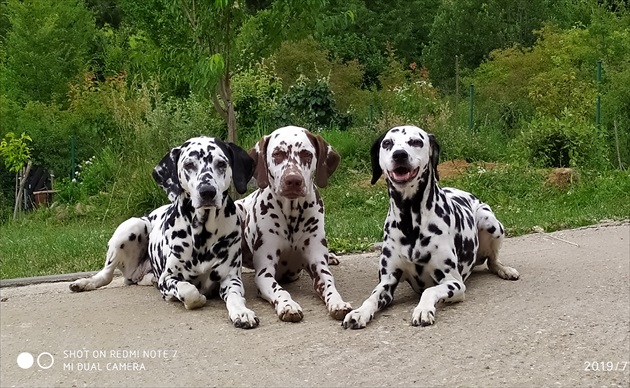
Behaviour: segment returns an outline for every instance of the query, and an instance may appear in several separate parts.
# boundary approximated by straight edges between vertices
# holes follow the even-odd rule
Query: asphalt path
[[[201,309],[187,312],[181,303],[163,301],[154,287],[124,286],[121,278],[94,292],[70,293],[67,282],[40,283],[41,279],[21,287],[0,287],[0,386],[39,386],[202,387],[211,386],[388,386],[574,387],[578,386],[625,387],[630,386],[630,227],[627,223],[508,238],[501,252],[501,260],[521,272],[520,281],[504,281],[480,267],[467,282],[466,301],[437,307],[435,326],[414,328],[408,323],[419,298],[406,283],[398,288],[394,304],[374,319],[365,330],[344,330],[338,322],[327,316],[323,303],[316,297],[306,276],[286,287],[303,309],[306,317],[299,323],[279,322],[271,306],[257,297],[252,272],[243,273],[248,303],[262,321],[256,330],[235,329],[229,322],[223,301],[212,299]],[[377,253],[342,256],[340,265],[332,268],[340,294],[356,308],[368,296],[377,281]]]

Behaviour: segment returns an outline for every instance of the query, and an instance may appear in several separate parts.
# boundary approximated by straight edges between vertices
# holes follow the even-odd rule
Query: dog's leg
[[[459,302],[464,300],[466,287],[462,281],[453,277],[452,275],[447,275],[438,285],[424,289],[419,303],[412,313],[411,325],[416,326],[425,326],[432,325],[435,321],[435,307],[438,302]]]
[[[476,213],[476,219],[478,227],[479,245],[477,253],[477,263],[483,262],[487,257],[487,263],[489,271],[506,280],[517,280],[520,276],[517,270],[511,267],[505,265],[498,260],[498,253],[503,241],[504,235],[504,229],[502,225],[496,218],[488,206],[484,204]]]
[[[350,304],[343,301],[342,297],[336,289],[334,279],[328,267],[326,255],[325,255],[323,260],[320,260],[313,263],[308,261],[306,268],[310,275],[313,281],[313,287],[322,300],[326,303],[330,316],[337,320],[342,320],[352,308]],[[317,256],[312,256],[307,252],[306,257],[315,257]]]
[[[259,320],[254,312],[246,307],[244,295],[245,294],[243,285],[241,279],[241,266],[237,268],[233,268],[230,274],[221,281],[220,290],[220,297],[225,301],[230,319],[235,327],[239,328],[248,329],[257,327],[259,324]]]
[[[179,274],[173,271],[174,266],[169,266],[168,260],[167,263],[166,270],[163,272],[158,281],[158,287],[164,299],[171,299],[175,298],[181,301],[188,310],[196,309],[204,306],[206,302],[206,297],[200,293],[196,286],[186,281],[177,279]]]
[[[88,291],[107,285],[112,281],[115,269],[119,268],[122,272],[125,279],[125,283],[130,284],[138,283],[144,280],[145,275],[150,275],[151,267],[150,261],[147,257],[148,238],[151,228],[150,222],[145,218],[132,218],[125,221],[118,226],[108,244],[108,249],[104,268],[95,275],[89,278],[80,279],[73,282],[69,285],[70,290],[75,292]]]
[[[279,318],[283,321],[292,322],[300,322],[303,318],[303,314],[302,309],[299,304],[293,301],[289,293],[280,285],[276,279],[276,269],[279,258],[276,252],[268,250],[262,250],[267,246],[271,247],[280,246],[276,240],[271,242],[260,248],[258,252],[254,254],[254,266],[256,270],[255,282],[259,291],[261,297],[273,305]]]
[[[380,281],[373,291],[370,297],[364,301],[362,305],[357,309],[351,311],[346,315],[342,324],[343,328],[360,329],[365,328],[367,324],[373,319],[375,313],[386,307],[393,301],[395,289],[400,281],[403,271],[399,267],[393,271],[383,275],[379,272]]]

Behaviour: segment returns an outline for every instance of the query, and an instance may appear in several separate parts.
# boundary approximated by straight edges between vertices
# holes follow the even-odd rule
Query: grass
[[[117,183],[109,187],[108,191],[83,200],[82,205],[60,206],[36,211],[15,222],[0,223],[0,275],[1,279],[101,269],[104,259],[107,242],[117,225],[127,216],[138,215],[164,201],[165,197],[150,178],[148,163],[130,176],[117,177]],[[548,231],[594,224],[605,219],[630,219],[630,174],[626,171],[609,170],[601,171],[580,171],[580,180],[564,188],[546,185],[545,180],[549,171],[516,165],[487,171],[471,168],[465,176],[440,182],[442,186],[453,186],[473,193],[491,206],[511,236],[530,233],[535,225]],[[326,206],[326,227],[330,250],[340,253],[354,252],[367,250],[382,239],[382,228],[388,205],[387,191],[382,177],[376,185],[370,185],[369,162],[369,148],[364,145],[372,142],[377,135],[370,130],[328,131],[321,133],[342,155],[342,165],[332,177],[327,188],[320,190]],[[494,148],[485,145],[478,148]]]

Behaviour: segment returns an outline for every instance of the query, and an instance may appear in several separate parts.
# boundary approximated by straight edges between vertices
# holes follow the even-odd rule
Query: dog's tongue
[[[397,169],[392,171],[393,178],[396,180],[401,181],[405,181],[409,179],[411,175],[411,171],[404,169]]]

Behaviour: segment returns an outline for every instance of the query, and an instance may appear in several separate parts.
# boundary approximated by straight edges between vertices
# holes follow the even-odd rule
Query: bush
[[[529,161],[532,165],[540,167],[578,167],[596,169],[603,169],[610,168],[608,157],[608,142],[603,131],[598,129],[595,125],[574,119],[570,116],[566,116],[562,119],[545,117],[538,117],[530,122],[524,129],[520,140],[527,150]]]

